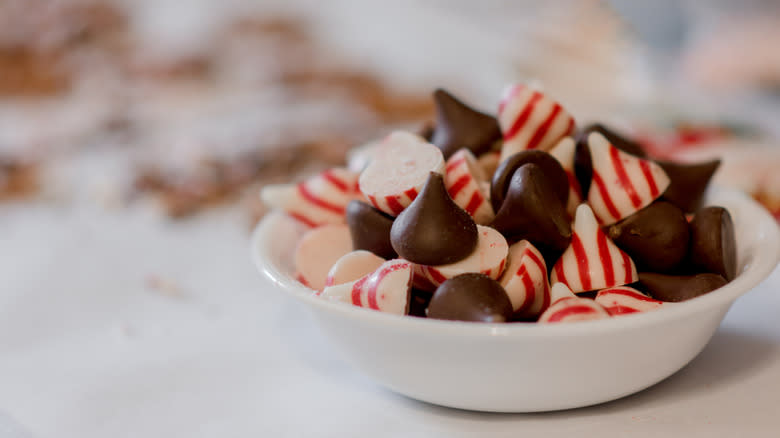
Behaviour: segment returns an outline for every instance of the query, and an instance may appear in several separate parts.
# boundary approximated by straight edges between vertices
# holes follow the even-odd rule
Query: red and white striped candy
[[[602,290],[598,292],[595,301],[603,306],[611,316],[640,312],[644,312],[657,309],[665,304],[661,301],[653,299],[631,287],[622,286]]]
[[[563,283],[557,283],[552,286],[552,294],[554,298],[557,297],[553,303],[540,317],[538,323],[551,323],[572,322],[603,319],[610,317],[610,314],[599,304],[593,300],[575,296]]]
[[[567,212],[573,217],[578,205],[583,202],[582,190],[574,172],[574,167],[576,144],[574,140],[570,137],[565,137],[558,142],[549,152],[560,163],[567,175],[570,188],[567,207]]]
[[[361,174],[359,178],[359,186],[361,191],[370,202],[378,209],[393,216],[397,216],[415,199],[428,177],[431,171],[444,174],[445,169],[444,160],[440,149],[416,135],[401,131],[396,131],[391,134],[382,142],[373,159]]]
[[[592,181],[588,195],[588,202],[602,225],[609,225],[622,219],[645,207],[662,195],[669,185],[670,181],[663,169],[654,162],[627,154],[610,144],[604,136],[597,132],[592,132],[588,137],[588,145],[590,150],[593,170]]]
[[[312,227],[328,224],[338,224],[345,223],[345,207],[352,199],[362,199],[362,195],[358,189],[358,174],[342,168],[332,168],[297,184],[286,184],[270,185],[263,188],[261,195],[263,202],[270,207],[280,209],[301,222]]]
[[[325,283],[325,287],[354,281],[372,272],[385,262],[385,260],[369,251],[363,250],[358,250],[347,253],[337,260],[333,265],[327,275]]]
[[[501,161],[518,152],[529,149],[538,149],[546,151],[553,147],[560,139],[572,133],[575,127],[574,119],[559,103],[551,99],[539,91],[522,84],[515,84],[506,89],[499,105],[498,114],[498,121],[503,134],[503,144],[501,154]]]
[[[501,151],[489,151],[477,157],[477,161],[482,170],[484,175],[491,177],[495,173],[500,161]]]
[[[446,280],[465,273],[482,273],[494,279],[498,279],[505,269],[508,253],[508,245],[502,234],[490,227],[477,225],[479,236],[477,246],[473,252],[465,258],[452,264],[432,266],[424,265],[419,265],[414,269],[436,288]]]
[[[394,259],[384,263],[373,272],[354,281],[324,288],[321,297],[350,303],[356,306],[368,308],[384,312],[402,315],[407,314],[409,304],[412,282],[412,263],[402,259]]]
[[[527,240],[522,240],[509,247],[508,266],[500,281],[510,299],[516,316],[520,318],[536,318],[550,305],[550,288],[547,276],[547,270],[543,255]]]
[[[333,224],[315,228],[304,233],[297,245],[294,256],[294,263],[297,279],[306,286],[319,291],[324,287],[328,273],[334,263],[353,250],[349,226],[340,224]]]
[[[571,243],[556,263],[551,273],[551,283],[560,282],[567,285],[574,293],[614,287],[638,281],[638,276],[633,260],[613,243],[599,227],[591,209],[587,204],[581,204],[577,209],[572,231]]]
[[[473,155],[469,150],[464,148],[453,154],[446,163],[445,185],[450,196],[456,204],[472,216],[477,224],[488,224],[494,219],[495,215],[486,195],[482,188],[486,178]]]

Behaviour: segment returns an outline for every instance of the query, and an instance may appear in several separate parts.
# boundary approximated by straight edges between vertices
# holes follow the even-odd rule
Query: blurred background
[[[691,159],[741,148],[733,159],[745,157],[744,150],[776,143],[780,130],[780,30],[780,5],[771,1],[662,1],[649,4],[631,1],[563,1],[544,6],[531,1],[448,2],[443,0],[376,2],[331,1],[326,9],[316,1],[3,0],[0,4],[0,200],[89,201],[107,208],[143,206],[178,219],[217,205],[242,205],[251,224],[264,213],[256,197],[258,185],[289,179],[318,168],[340,164],[347,150],[398,127],[415,130],[432,118],[431,90],[441,85],[487,112],[494,112],[502,88],[511,81],[537,82],[572,111],[579,123],[604,120],[636,135],[663,155],[681,154]],[[719,178],[747,189],[777,210],[776,191],[754,171],[749,182],[739,177],[741,162],[726,165]],[[692,144],[713,146],[690,150]]]
[[[262,185],[298,179],[311,172],[343,163],[347,151],[398,128],[416,131],[433,119],[432,90],[442,86],[477,108],[494,114],[502,89],[511,82],[535,82],[566,107],[581,126],[597,120],[636,136],[655,156],[693,161],[714,156],[725,159],[716,182],[747,190],[780,218],[780,19],[779,1],[615,0],[509,1],[396,0],[391,2],[332,0],[0,0],[0,429],[14,418],[36,437],[181,436],[241,436],[276,425],[267,436],[278,436],[300,420],[291,413],[317,411],[337,422],[343,406],[377,403],[373,386],[352,380],[300,316],[300,311],[262,282],[249,261],[247,247],[250,228],[265,212],[257,196]],[[331,403],[335,394],[346,394],[342,404]]]

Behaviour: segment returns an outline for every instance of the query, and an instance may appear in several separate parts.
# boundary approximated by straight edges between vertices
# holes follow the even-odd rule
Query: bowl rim
[[[275,236],[275,232],[284,222],[293,223],[294,219],[279,211],[272,211],[263,218],[252,233],[250,244],[251,257],[257,269],[278,288],[316,309],[363,323],[380,325],[401,332],[417,332],[422,330],[427,334],[456,334],[462,337],[534,337],[585,336],[599,333],[639,328],[683,318],[703,312],[712,311],[730,304],[737,298],[755,287],[770,275],[780,260],[780,229],[774,218],[754,200],[741,191],[714,186],[709,193],[717,193],[716,200],[738,205],[742,216],[752,218],[750,222],[756,225],[753,232],[763,234],[756,239],[762,243],[756,246],[748,264],[736,278],[717,290],[693,299],[677,303],[658,311],[637,313],[599,320],[574,322],[563,324],[513,323],[484,323],[430,319],[390,314],[324,299],[313,294],[311,290],[283,272],[271,252],[268,244]],[[740,224],[735,223],[735,230],[740,229]]]

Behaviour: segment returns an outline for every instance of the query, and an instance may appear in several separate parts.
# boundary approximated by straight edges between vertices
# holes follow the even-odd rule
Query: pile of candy
[[[636,143],[599,124],[577,129],[573,117],[557,102],[539,91],[520,84],[509,87],[499,105],[497,118],[472,109],[442,89],[433,93],[437,111],[435,127],[420,135],[396,131],[381,141],[366,146],[351,156],[348,168],[331,169],[301,183],[265,187],[262,200],[312,228],[299,240],[294,259],[298,280],[323,298],[390,313],[451,320],[493,322],[536,321],[543,323],[589,320],[655,309],[704,294],[724,285],[736,276],[736,246],[730,213],[722,207],[701,207],[702,197],[720,162],[684,164],[652,160]]]

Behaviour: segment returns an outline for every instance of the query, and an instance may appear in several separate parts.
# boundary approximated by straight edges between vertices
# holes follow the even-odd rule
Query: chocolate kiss
[[[623,136],[599,123],[586,125],[578,134],[576,138],[576,142],[574,171],[583,193],[587,197],[592,177],[592,162],[590,153],[587,142],[588,136],[591,132],[599,132],[614,146],[618,149],[632,155],[646,159],[647,155],[643,148],[638,143]]]
[[[525,239],[529,241],[541,251],[549,263],[562,253],[568,245],[571,235],[571,226],[566,211],[566,205],[557,195],[551,186],[541,167],[532,163],[521,166],[514,174],[509,184],[509,188],[506,199],[497,214],[491,226],[500,232],[509,240],[518,240]]]
[[[666,302],[678,302],[697,297],[719,288],[726,284],[728,280],[717,274],[707,273],[692,275],[675,276],[656,273],[639,273],[639,280],[641,284],[651,297]]]
[[[562,202],[564,206],[567,204],[569,192],[569,186],[567,174],[559,162],[551,155],[545,152],[537,150],[524,150],[508,157],[504,161],[500,163],[493,175],[491,183],[491,201],[494,211],[498,211],[501,207],[503,203],[510,185],[510,181],[517,169],[526,164],[531,163],[538,165],[547,181],[547,185],[553,188],[554,192]]]
[[[390,232],[393,222],[393,218],[376,209],[370,205],[361,201],[353,200],[348,203],[346,209],[346,219],[351,235],[354,250],[367,250],[387,260],[394,259],[397,255],[390,242]]]
[[[656,272],[668,272],[677,266],[687,254],[689,238],[689,230],[688,223],[682,211],[674,205],[668,202],[656,202],[619,222],[610,226],[608,230],[609,237],[634,260],[638,269]]]
[[[712,177],[720,165],[720,160],[707,161],[707,162],[687,164],[662,161],[657,161],[670,179],[670,185],[663,194],[663,198],[675,204],[686,213],[690,213],[696,211],[701,205],[703,195]]]
[[[474,155],[478,156],[489,149],[493,143],[501,138],[501,132],[497,120],[492,116],[477,111],[460,101],[443,89],[437,89],[433,94],[436,110],[436,120],[435,127],[430,141],[442,150],[445,160],[461,148],[467,148],[472,151]]]
[[[725,208],[712,206],[699,210],[690,224],[691,238],[689,252],[689,261],[696,268],[702,272],[716,273],[731,281],[736,275],[736,245],[733,221],[729,213]]]
[[[453,202],[446,190],[442,175],[435,172],[431,172],[420,193],[411,204],[396,217],[390,232],[390,239],[392,246],[401,257],[414,263],[425,265],[440,265],[453,263],[469,256],[477,245],[478,235],[476,224],[468,213]]]
[[[504,289],[498,282],[483,274],[469,273],[459,275],[442,283],[435,291],[428,306],[428,317],[438,319],[467,321],[500,323],[509,321],[513,314],[512,305]]]

